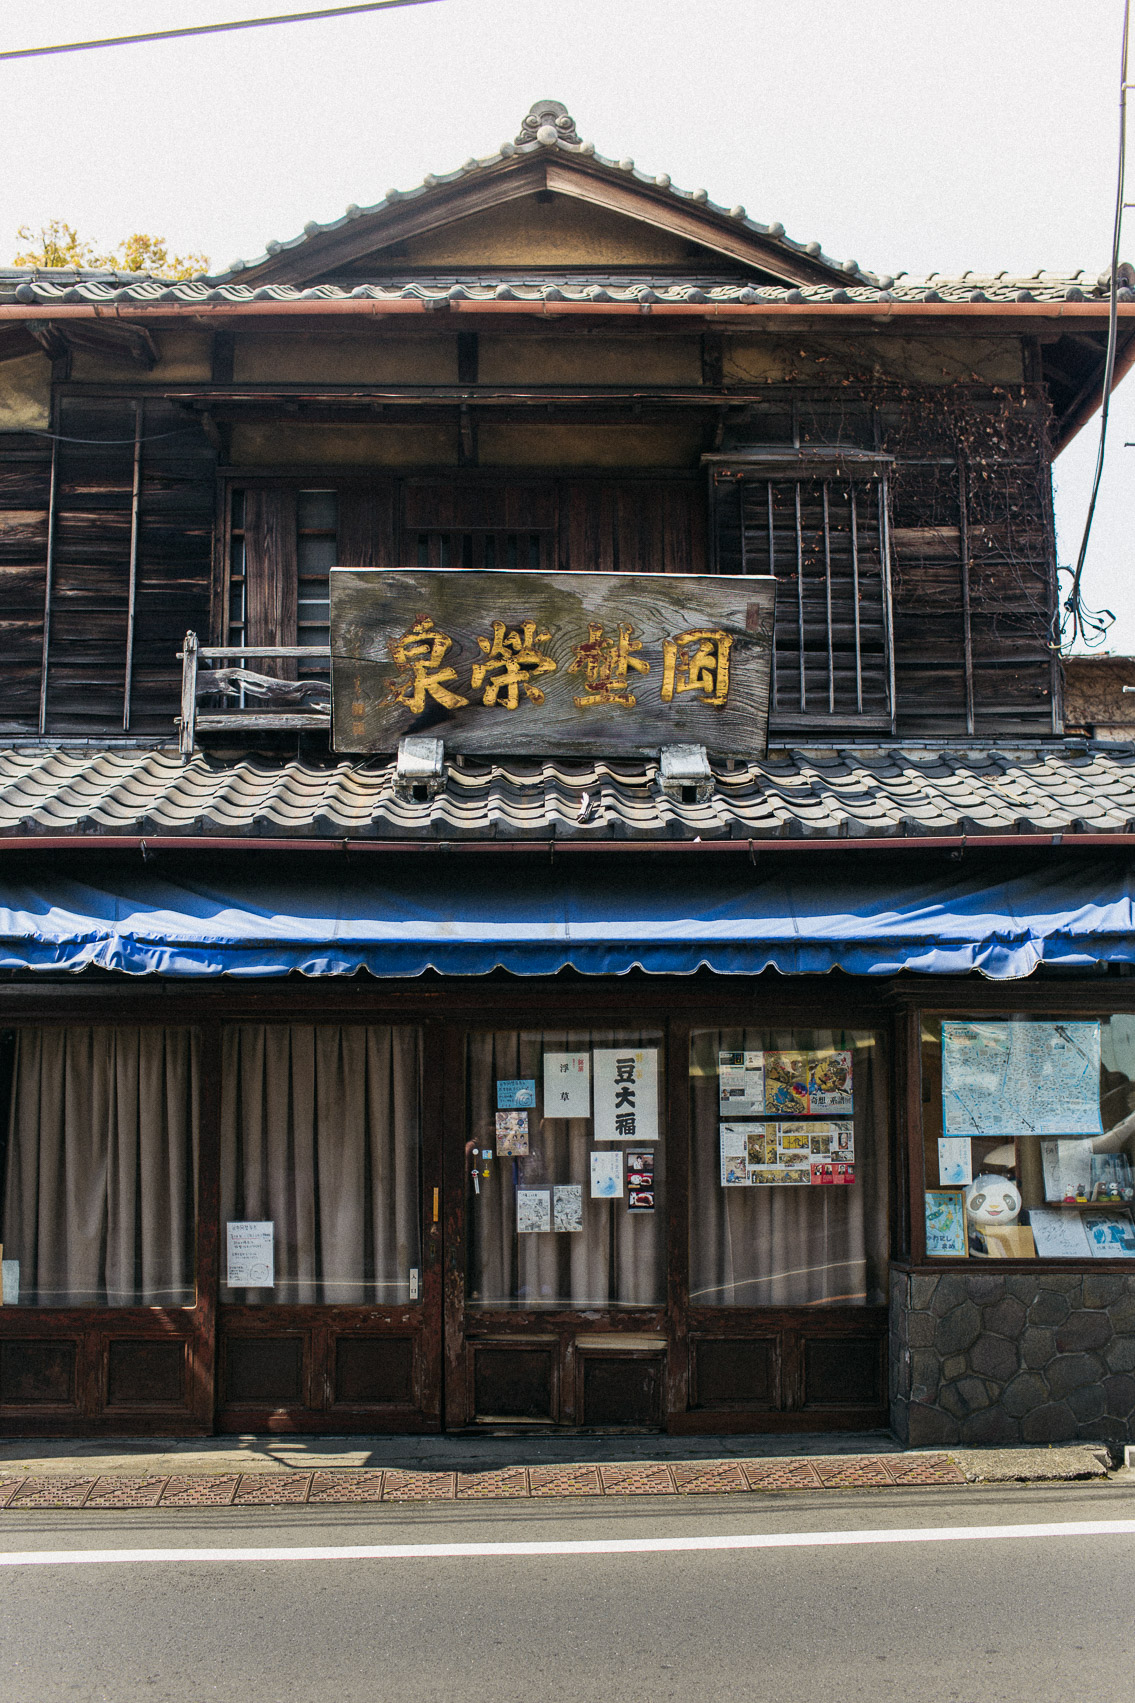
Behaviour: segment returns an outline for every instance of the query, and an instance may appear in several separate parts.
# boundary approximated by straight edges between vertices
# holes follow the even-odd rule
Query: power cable
[[[23,49],[0,51],[0,60],[13,60],[83,51],[94,49],[199,36],[284,24],[375,12],[380,10],[436,3],[440,0],[368,0],[362,3],[206,25],[194,26]]]
[[[1115,617],[1110,611],[1087,611],[1084,606],[1081,584],[1105,458],[1111,393],[1117,352],[1119,268],[1119,257],[1124,205],[1126,134],[1126,101],[1128,86],[1128,57],[1130,26],[1130,0],[1125,0],[1121,53],[1120,110],[1117,187],[1111,258],[1107,347],[1104,374],[1099,443],[1092,485],[1083,534],[1069,592],[1063,606],[1066,615],[1061,636],[1065,643],[1072,644],[1079,638],[1088,646],[1102,643]]]

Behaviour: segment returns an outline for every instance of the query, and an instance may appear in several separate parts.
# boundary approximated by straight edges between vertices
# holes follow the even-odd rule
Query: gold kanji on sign
[[[469,700],[449,690],[444,683],[458,678],[453,667],[439,667],[454,643],[451,637],[435,629],[432,618],[421,614],[399,639],[388,641],[389,654],[401,674],[388,685],[383,704],[404,704],[415,714],[423,713],[427,694],[444,707],[452,710],[467,706]]]
[[[663,642],[663,678],[660,695],[664,703],[671,703],[676,695],[700,691],[707,706],[722,707],[727,701],[730,677],[730,653],[733,642],[732,636],[719,629],[693,629]]]
[[[472,690],[484,692],[482,702],[487,707],[501,706],[509,711],[518,708],[521,688],[532,703],[538,706],[544,703],[545,695],[542,689],[532,683],[539,676],[556,671],[557,664],[542,648],[551,639],[548,630],[537,630],[538,622],[524,621],[518,629],[506,630],[506,622],[494,621],[492,642],[478,634],[477,643],[483,654],[483,660],[473,665],[471,677]]]
[[[633,627],[628,624],[619,624],[617,638],[606,637],[603,624],[589,623],[589,638],[576,647],[574,658],[568,668],[569,673],[584,673],[587,690],[573,700],[577,707],[614,704],[633,709],[637,701],[629,686],[628,671],[633,670],[643,675],[650,673],[650,664],[631,654],[642,649],[642,643],[632,637]]]

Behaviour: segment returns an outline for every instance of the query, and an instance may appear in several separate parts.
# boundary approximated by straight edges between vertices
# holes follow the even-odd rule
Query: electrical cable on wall
[[[306,22],[373,12],[383,10],[436,3],[440,0],[367,0],[363,3],[205,25],[193,26],[30,48],[0,51],[0,60],[13,60],[84,51],[100,48],[185,38],[297,22]]]
[[[1121,55],[1119,144],[1116,201],[1111,257],[1107,348],[1104,373],[1099,445],[1084,529],[1068,595],[1063,604],[1064,617],[1061,627],[1061,642],[1068,647],[1078,640],[1093,648],[1102,643],[1115,618],[1110,610],[1090,611],[1085,606],[1082,594],[1082,579],[1105,459],[1111,392],[1113,386],[1118,336],[1119,257],[1125,194],[1126,104],[1128,85],[1128,57],[1130,26],[1130,0],[1125,0]]]

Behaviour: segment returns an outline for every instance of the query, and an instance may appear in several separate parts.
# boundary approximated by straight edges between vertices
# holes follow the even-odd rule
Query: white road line
[[[353,1560],[363,1561],[560,1556],[630,1555],[894,1544],[1135,1535],[1135,1519],[1027,1524],[658,1538],[567,1541],[314,1546],[284,1546],[53,1550],[0,1553],[0,1567],[38,1566],[317,1561]]]

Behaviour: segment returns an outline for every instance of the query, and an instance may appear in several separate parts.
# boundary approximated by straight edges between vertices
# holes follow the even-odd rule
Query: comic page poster
[[[553,1227],[556,1232],[576,1233],[583,1231],[583,1192],[581,1184],[556,1184],[553,1190]]]
[[[595,1140],[649,1142],[658,1140],[658,1049],[625,1048],[595,1049],[593,1053],[594,1099],[594,1136]]]
[[[516,1194],[517,1210],[517,1232],[521,1234],[550,1232],[552,1228],[552,1205],[551,1190],[547,1187],[532,1189],[518,1189]]]

